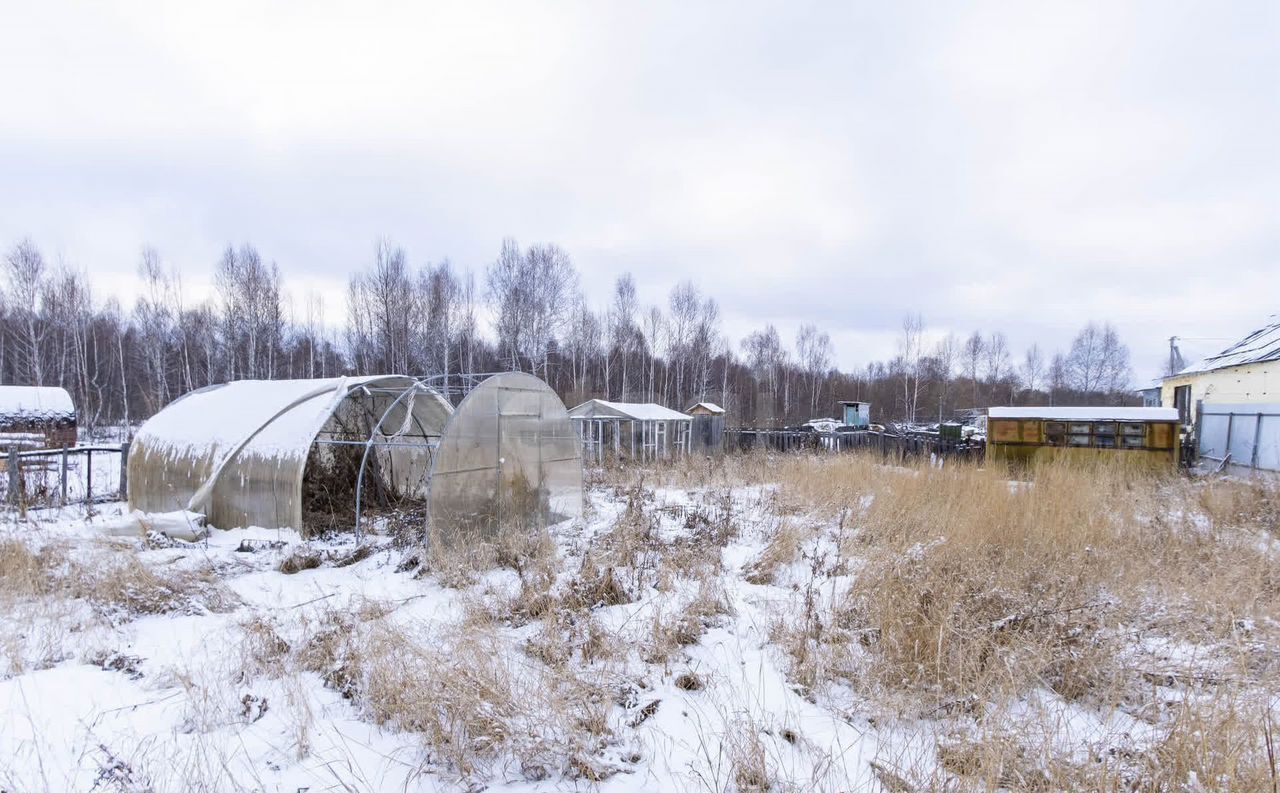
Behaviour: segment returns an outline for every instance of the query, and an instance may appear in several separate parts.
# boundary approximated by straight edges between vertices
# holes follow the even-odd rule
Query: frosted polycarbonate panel
[[[580,444],[563,403],[543,381],[528,374],[515,372],[493,376],[474,389],[457,408],[436,451],[430,482],[430,516],[432,531],[441,538],[494,533],[501,528],[526,528],[543,526],[581,515],[583,490]]]
[[[340,436],[366,442],[370,428],[401,392],[416,388],[415,381],[403,375],[292,381],[239,381],[200,390],[174,402],[142,426],[132,445],[128,462],[130,508],[159,513],[187,508],[191,498],[223,465],[205,509],[210,525],[227,529],[244,526],[303,528],[303,480],[314,442]],[[416,499],[425,496],[431,440],[442,432],[452,410],[438,395],[416,389],[392,409],[376,440],[390,436],[404,445],[374,447],[379,467],[394,490]],[[332,456],[333,447],[322,447],[323,456]],[[394,437],[407,426],[403,439]]]
[[[1199,434],[1200,454],[1218,459],[1230,454],[1230,464],[1248,467],[1254,465],[1263,470],[1280,470],[1280,403],[1252,403],[1248,404],[1204,404]]]

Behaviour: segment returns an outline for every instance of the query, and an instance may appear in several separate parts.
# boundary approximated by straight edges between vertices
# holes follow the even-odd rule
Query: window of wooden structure
[[[989,421],[989,434],[992,442],[1014,444],[1018,443],[1039,444],[1062,447],[1122,449],[1171,449],[1175,435],[1169,423],[1122,422],[1112,421],[1054,421],[999,419]]]

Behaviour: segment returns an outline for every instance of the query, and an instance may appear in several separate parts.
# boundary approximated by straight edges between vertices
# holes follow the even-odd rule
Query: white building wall
[[[1265,403],[1280,402],[1280,361],[1268,361],[1241,365],[1208,371],[1171,376],[1161,382],[1161,406],[1174,407],[1174,388],[1185,385],[1191,385],[1190,403],[1194,416],[1194,406],[1198,400],[1207,403]]]

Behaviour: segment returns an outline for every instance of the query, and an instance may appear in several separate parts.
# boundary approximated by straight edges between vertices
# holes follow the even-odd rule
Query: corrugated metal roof
[[[1251,333],[1243,339],[1217,354],[1206,358],[1180,371],[1179,375],[1203,372],[1245,364],[1280,360],[1280,315],[1273,315],[1268,325]]]

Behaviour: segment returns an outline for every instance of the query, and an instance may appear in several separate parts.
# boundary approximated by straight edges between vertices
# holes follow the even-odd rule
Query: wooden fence
[[[731,452],[745,452],[760,449],[784,452],[801,451],[817,451],[842,452],[860,450],[880,453],[883,457],[900,459],[933,455],[950,458],[982,461],[985,451],[985,443],[959,439],[943,438],[931,433],[894,433],[877,431],[833,432],[828,433],[797,430],[774,430],[736,429],[725,431],[725,449]]]

